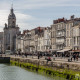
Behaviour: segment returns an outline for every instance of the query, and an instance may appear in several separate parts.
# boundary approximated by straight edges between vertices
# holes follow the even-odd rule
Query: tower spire
[[[13,9],[13,0],[12,0],[11,9]]]
[[[12,2],[11,9],[13,9],[13,4]]]
[[[13,0],[12,0],[11,9],[10,11],[12,15],[13,13]]]

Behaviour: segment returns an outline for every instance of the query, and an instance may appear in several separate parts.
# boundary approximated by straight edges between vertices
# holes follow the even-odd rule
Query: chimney
[[[72,21],[74,19],[74,15],[72,15],[71,18]]]

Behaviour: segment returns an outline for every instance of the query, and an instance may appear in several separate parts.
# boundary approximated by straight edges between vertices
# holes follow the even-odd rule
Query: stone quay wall
[[[58,68],[68,69],[75,70],[80,70],[80,64],[78,63],[71,62],[67,62],[55,61],[56,60],[52,61],[48,61],[47,63],[47,60],[42,60],[36,59],[22,58],[15,58],[11,57],[10,59],[14,61],[22,62],[29,63],[36,65],[40,66],[38,65],[45,66],[53,68],[55,67]]]

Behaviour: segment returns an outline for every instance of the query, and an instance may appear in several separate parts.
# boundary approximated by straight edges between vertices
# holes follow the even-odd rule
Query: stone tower
[[[4,53],[9,50],[11,53],[15,53],[16,49],[16,35],[20,33],[19,28],[20,27],[16,26],[16,15],[15,17],[13,6],[10,10],[10,13],[8,17],[8,26],[5,22],[4,33],[3,39],[4,41]]]
[[[8,17],[8,27],[13,28],[17,27],[16,26],[16,17],[14,13],[13,6],[10,11],[10,13]]]

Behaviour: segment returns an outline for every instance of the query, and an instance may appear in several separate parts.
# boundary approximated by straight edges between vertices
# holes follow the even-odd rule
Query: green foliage
[[[11,61],[11,65],[14,65],[22,67],[29,70],[37,72],[41,74],[42,74],[46,75],[44,74],[51,76],[56,76],[64,78],[70,80],[80,80],[80,79],[76,79],[78,78],[74,76],[77,74],[79,74],[80,76],[80,72],[70,70],[64,69],[55,69],[57,70],[47,67],[34,65],[30,63],[24,63],[24,62],[12,61],[11,59],[10,63]]]

